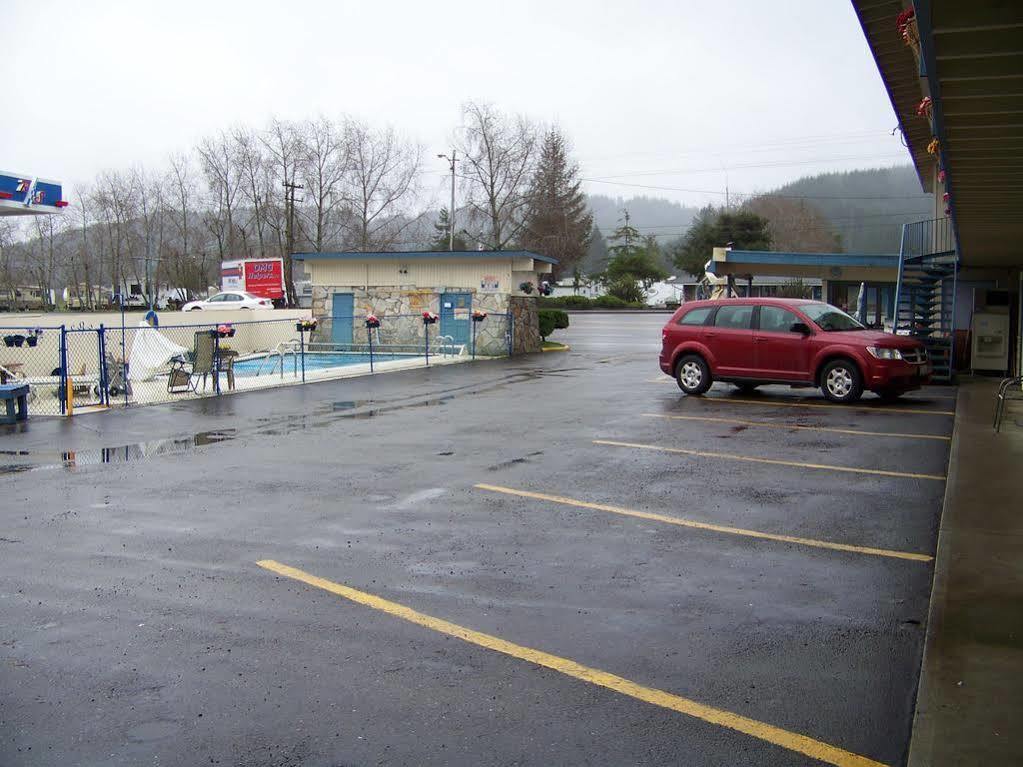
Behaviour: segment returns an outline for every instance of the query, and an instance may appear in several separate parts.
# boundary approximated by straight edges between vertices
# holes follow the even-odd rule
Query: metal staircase
[[[932,364],[934,380],[951,381],[953,371],[955,299],[958,264],[954,235],[950,219],[941,218],[904,225],[895,300],[894,332],[920,339],[927,349]]]

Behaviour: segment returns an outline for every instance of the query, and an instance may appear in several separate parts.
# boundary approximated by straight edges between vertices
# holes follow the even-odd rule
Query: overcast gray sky
[[[348,113],[378,125],[388,124],[424,145],[431,171],[425,190],[440,193],[445,165],[432,157],[447,148],[464,100],[481,100],[561,126],[574,145],[584,176],[615,183],[588,183],[588,190],[613,195],[649,194],[694,203],[723,201],[726,169],[732,191],[760,191],[809,173],[908,162],[908,155],[890,131],[897,123],[848,0],[633,1],[517,0],[512,2],[375,0],[174,0],[170,3],[133,0],[0,0],[0,41],[5,52],[4,117],[0,122],[0,169],[76,182],[109,168],[162,167],[169,152],[189,149],[200,137],[235,124],[263,125],[272,114],[289,119]]]

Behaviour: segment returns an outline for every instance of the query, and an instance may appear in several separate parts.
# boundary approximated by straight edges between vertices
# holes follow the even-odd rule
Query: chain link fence
[[[339,317],[317,322],[289,319],[179,325],[150,326],[144,321],[135,326],[0,328],[0,377],[6,383],[26,382],[30,387],[30,414],[65,415],[91,408],[145,405],[388,371],[510,355],[513,347],[513,321],[509,314],[443,319],[427,324],[422,315],[383,315],[370,327],[365,316]]]

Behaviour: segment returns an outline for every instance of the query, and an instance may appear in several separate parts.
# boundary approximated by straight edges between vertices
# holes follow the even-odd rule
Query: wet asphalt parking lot
[[[816,391],[769,387],[749,397],[717,384],[706,397],[686,399],[656,365],[663,315],[576,315],[561,337],[572,351],[336,382],[0,428],[0,766],[26,765],[499,765],[899,765],[906,759],[954,409],[954,389],[934,386],[887,407],[868,394],[858,407],[829,407]]]

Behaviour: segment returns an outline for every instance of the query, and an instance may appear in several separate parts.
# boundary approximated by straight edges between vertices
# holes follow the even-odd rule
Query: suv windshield
[[[852,317],[836,307],[822,303],[800,304],[799,309],[824,331],[849,331],[865,329],[865,326]]]

